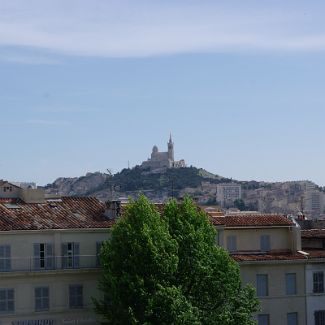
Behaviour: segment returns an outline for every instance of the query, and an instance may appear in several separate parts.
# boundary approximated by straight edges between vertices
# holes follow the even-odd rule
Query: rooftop
[[[276,253],[262,254],[264,253],[258,254],[232,254],[232,258],[233,258],[238,262],[243,262],[248,261],[246,262],[253,261],[264,261],[283,260],[281,261],[288,260],[302,260],[307,258],[302,254],[298,253],[282,252],[284,253]]]
[[[301,237],[304,238],[325,238],[325,229],[310,229],[308,230],[302,230],[301,233]]]
[[[232,254],[232,258],[233,258],[238,262],[262,261],[272,261],[277,260],[281,261],[290,260],[304,260],[308,259],[308,260],[321,258],[325,258],[325,250],[304,250],[303,252],[299,251],[295,253],[288,252],[276,253],[269,253],[265,254],[261,253],[253,254]]]
[[[25,230],[65,229],[88,228],[108,228],[112,226],[115,221],[107,219],[104,215],[106,205],[95,198],[87,197],[63,197],[59,200],[50,200],[40,204],[25,203],[20,200],[11,200],[8,204],[8,201],[0,200],[0,231]]]
[[[270,214],[249,214],[245,215],[234,215],[218,216],[210,215],[213,225],[223,225],[230,228],[233,227],[253,227],[276,226],[292,226],[295,224],[284,215]]]

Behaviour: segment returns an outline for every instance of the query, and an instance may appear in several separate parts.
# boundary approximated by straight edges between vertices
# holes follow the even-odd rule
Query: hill
[[[226,178],[211,174],[204,170],[193,167],[187,167],[174,169],[170,168],[152,172],[148,169],[143,169],[137,166],[135,168],[129,169],[125,169],[113,175],[98,172],[92,173],[87,173],[85,176],[73,178],[59,178],[52,184],[46,185],[46,191],[52,193],[58,193],[62,195],[83,196],[94,196],[105,199],[122,196],[127,196],[135,197],[140,193],[144,193],[152,199],[161,201],[171,196],[179,197],[180,195],[193,192],[193,190],[198,191],[202,187],[202,183],[207,182],[214,184],[225,182],[231,182],[231,179]]]
[[[125,169],[113,175],[99,172],[92,173],[88,173],[84,176],[72,178],[59,178],[53,183],[46,186],[47,193],[57,193],[62,195],[77,196],[95,196],[101,200],[116,199],[120,197],[136,197],[139,193],[143,193],[154,201],[163,201],[170,197],[182,197],[187,194],[195,198],[200,204],[217,204],[216,199],[216,187],[218,183],[227,183],[232,182],[241,184],[242,190],[242,201],[240,205],[241,209],[257,210],[264,212],[296,213],[304,209],[307,211],[312,209],[312,201],[315,197],[319,197],[320,203],[324,201],[324,196],[323,189],[309,181],[280,182],[272,183],[268,182],[246,181],[239,181],[213,174],[203,169],[194,167],[172,168],[156,170],[144,169],[138,166],[131,169]],[[319,215],[323,213],[323,208],[319,205],[319,209],[311,213],[315,213]]]

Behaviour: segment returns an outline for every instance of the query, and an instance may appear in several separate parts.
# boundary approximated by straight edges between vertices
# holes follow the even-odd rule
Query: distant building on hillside
[[[12,184],[17,186],[21,188],[25,188],[26,190],[26,188],[35,189],[37,188],[37,186],[35,182],[11,182]]]
[[[320,215],[324,212],[325,204],[325,198],[324,193],[321,192],[317,190],[310,190],[312,191],[307,191],[305,194],[305,212],[313,218],[319,218]]]
[[[174,158],[174,143],[173,143],[171,135],[170,134],[170,138],[168,144],[167,142],[168,151],[166,152],[159,152],[158,147],[155,145],[152,150],[151,157],[146,161],[142,162],[141,167],[144,168],[156,169],[165,168],[176,168],[185,167],[186,165],[184,160],[175,161]]]
[[[216,201],[219,203],[221,207],[226,208],[234,206],[234,201],[238,199],[241,199],[241,186],[240,184],[232,183],[225,183],[221,184],[218,184],[217,187]]]

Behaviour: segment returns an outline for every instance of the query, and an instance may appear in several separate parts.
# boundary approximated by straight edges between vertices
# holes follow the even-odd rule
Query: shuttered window
[[[229,252],[233,252],[237,251],[237,240],[236,236],[228,236],[227,239],[227,248]]]
[[[266,274],[257,274],[256,279],[256,286],[257,296],[261,297],[266,296],[268,296],[268,275]]]
[[[295,295],[297,293],[296,282],[296,273],[286,273],[285,277],[286,289],[286,295]]]
[[[70,242],[66,243],[62,243],[62,267],[65,268],[79,268],[80,266],[80,247],[79,243],[75,242]]]
[[[314,272],[313,275],[313,292],[316,293],[323,293],[324,291],[324,273],[322,272]]]
[[[33,248],[34,246],[34,255],[33,262],[34,268],[35,270],[46,269],[54,269],[54,259],[53,244],[51,243],[34,243]]]
[[[269,315],[267,314],[262,314],[258,315],[258,325],[267,325],[271,324],[269,322]]]
[[[260,247],[261,251],[266,252],[270,251],[271,249],[270,240],[270,236],[268,235],[262,235],[260,238]]]
[[[0,248],[0,272],[6,271],[10,271],[11,269],[11,249],[9,245],[1,245]]]
[[[96,266],[100,266],[100,256],[101,250],[103,243],[103,241],[98,241],[100,242],[96,242]]]
[[[288,313],[287,316],[287,325],[298,325],[298,313],[294,312],[292,313]]]
[[[319,311],[315,311],[314,315],[315,321],[315,325],[325,325],[325,310],[321,310]]]
[[[78,284],[76,285],[70,285],[69,288],[69,307],[72,308],[82,308],[83,306],[83,286]]]
[[[47,287],[38,287],[36,288],[35,289],[35,311],[40,311],[49,310],[49,288]]]
[[[14,289],[0,289],[0,313],[4,314],[7,313],[13,313],[15,310],[14,291]]]

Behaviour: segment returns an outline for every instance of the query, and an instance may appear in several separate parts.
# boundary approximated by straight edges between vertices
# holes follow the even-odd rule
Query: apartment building
[[[306,292],[307,324],[312,324],[321,325],[325,324],[325,288],[324,284],[325,262],[325,229],[310,229],[301,231],[302,237],[302,248],[307,255],[308,261],[305,271],[306,283]]]
[[[299,262],[304,260],[304,256],[296,252],[301,249],[300,244],[300,228],[292,221],[283,216],[277,215],[261,215],[257,214],[247,215],[239,214],[213,218],[213,222],[218,229],[219,237],[219,244],[229,251],[234,259],[239,263],[241,275],[243,283],[250,283],[255,287],[261,304],[261,310],[256,316],[259,325],[305,324],[306,315],[304,293],[305,289],[304,272],[304,264]]]
[[[221,207],[226,208],[233,207],[234,205],[234,201],[241,198],[241,186],[240,184],[232,183],[221,183],[223,184],[218,184],[216,190],[216,199],[218,203],[219,203]]]
[[[325,230],[301,230],[299,225],[294,221],[280,215],[229,215],[223,216],[211,215],[212,221],[218,231],[218,244],[228,250],[232,256],[239,264],[243,283],[249,283],[255,287],[260,303],[261,311],[255,316],[259,325],[294,325],[301,324],[312,325],[325,325],[325,293],[324,289],[325,255],[324,245],[325,241]]]
[[[96,324],[96,316],[93,310],[92,297],[98,297],[97,285],[99,274],[99,254],[101,243],[109,238],[109,229],[113,222],[105,205],[94,198],[79,198],[75,197],[47,198],[42,191],[35,189],[24,189],[6,182],[0,182],[0,325],[57,325],[78,324],[91,325]]]

